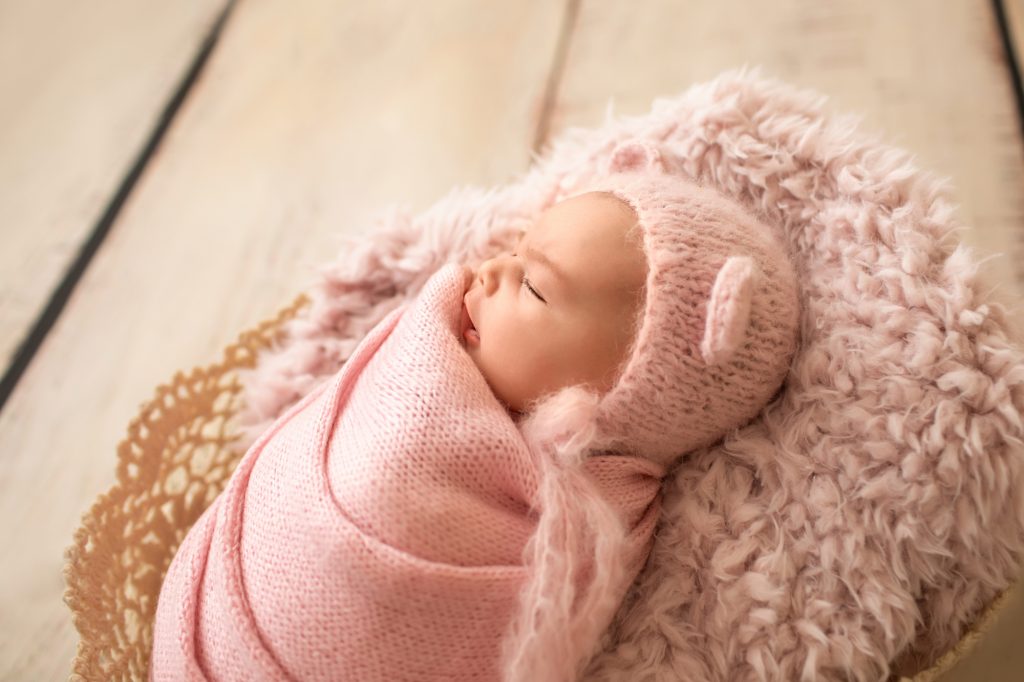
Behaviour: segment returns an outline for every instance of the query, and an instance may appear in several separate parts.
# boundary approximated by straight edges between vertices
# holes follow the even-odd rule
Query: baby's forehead
[[[574,195],[559,202],[554,206],[562,206],[570,203],[584,205],[599,211],[613,211],[635,220],[636,214],[633,208],[626,199],[609,190],[594,190]]]
[[[587,196],[594,200],[600,201],[607,205],[613,206],[618,210],[629,213],[635,218],[636,213],[633,207],[626,199],[611,191],[607,190],[596,190],[580,196]]]
[[[637,226],[636,214],[631,207],[614,194],[596,191],[574,196],[553,206],[545,216],[521,234],[521,250],[528,264],[537,258],[536,251],[544,252],[540,260],[549,259],[565,273],[568,285],[588,307],[633,299],[639,289],[643,288],[646,277],[646,257],[640,240],[634,230]]]
[[[539,237],[553,230],[547,228],[576,228],[580,233],[567,235],[582,238],[595,232],[611,230],[617,234],[626,232],[637,227],[638,217],[632,206],[624,199],[609,191],[600,190],[582,193],[564,199],[548,207],[520,233],[534,232]]]

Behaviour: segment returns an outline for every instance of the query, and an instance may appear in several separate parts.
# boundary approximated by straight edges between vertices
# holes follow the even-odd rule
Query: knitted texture
[[[778,232],[800,282],[800,342],[780,395],[753,422],[681,460],[666,482],[663,514],[653,551],[584,677],[599,680],[694,679],[720,680],[885,679],[898,659],[924,665],[951,647],[975,618],[1019,574],[1024,548],[1024,368],[1019,336],[970,252],[954,238],[959,227],[945,182],[917,168],[909,154],[857,131],[857,120],[829,113],[821,96],[749,73],[729,73],[653,104],[643,116],[611,116],[593,128],[571,128],[557,137],[525,174],[501,188],[456,188],[419,214],[396,206],[350,243],[310,289],[313,305],[289,326],[289,339],[246,374],[249,439],[263,432],[288,406],[334,374],[372,325],[418,292],[427,278],[447,261],[475,266],[507,248],[541,211],[606,174],[614,151],[626,141],[653,146],[667,169],[728,195]]]
[[[797,343],[799,312],[797,281],[793,267],[770,228],[720,192],[694,184],[680,174],[668,174],[655,147],[627,142],[612,151],[611,174],[586,186],[585,190],[610,192],[630,204],[638,216],[648,267],[642,322],[626,366],[612,390],[601,399],[599,414],[601,448],[621,452],[633,452],[671,466],[680,455],[719,440],[725,433],[748,422],[768,403],[783,381]]]
[[[188,533],[163,582],[156,617],[150,679],[497,680],[505,669],[523,671],[515,679],[558,679],[573,672],[594,647],[647,556],[659,509],[658,492],[664,469],[642,458],[606,456],[587,459],[580,470],[552,476],[551,468],[570,469],[556,460],[541,462],[458,341],[459,313],[470,271],[450,265],[434,274],[413,303],[393,310],[368,333],[339,372],[291,408],[247,450],[224,491]],[[504,635],[519,608],[532,615],[553,611],[567,630],[556,634],[561,656],[544,662]],[[527,590],[528,600],[519,601],[529,578],[526,561],[545,564],[541,590]],[[530,544],[541,515],[545,542]],[[590,542],[595,560],[588,561],[579,540]],[[544,514],[556,502],[566,508],[571,501],[573,510]],[[516,633],[529,643],[535,635],[528,627]]]

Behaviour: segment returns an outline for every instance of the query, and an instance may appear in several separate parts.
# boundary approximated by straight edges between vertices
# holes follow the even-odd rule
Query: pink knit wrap
[[[495,680],[514,668],[542,679],[564,675],[564,659],[549,670],[521,650],[534,632],[529,626],[509,634],[515,615],[547,612],[567,593],[586,622],[566,621],[558,646],[577,650],[572,665],[586,657],[649,553],[660,504],[661,466],[643,458],[600,455],[586,459],[587,477],[543,476],[559,463],[538,461],[549,451],[533,447],[495,397],[458,339],[460,309],[469,271],[453,264],[433,274],[416,300],[392,311],[363,339],[341,370],[281,416],[247,451],[224,491],[190,531],[169,568],[158,603],[150,677],[155,680],[295,679],[300,680]],[[539,496],[568,503],[575,483],[585,507],[589,493],[592,512],[613,511],[618,523],[594,526],[612,542],[597,572],[575,556],[555,566],[569,566],[581,590],[529,589],[531,553],[573,551],[580,524],[566,524],[563,540],[541,548],[527,543],[537,527],[536,499],[551,482],[562,497]],[[608,555],[621,559],[609,575]],[[588,592],[586,586],[596,581],[604,586]]]

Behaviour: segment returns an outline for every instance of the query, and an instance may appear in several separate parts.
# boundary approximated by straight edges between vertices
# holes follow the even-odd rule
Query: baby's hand
[[[456,338],[460,338],[460,328],[464,296],[473,279],[473,271],[464,265],[455,263],[446,263],[429,277],[409,311],[416,324],[425,328],[436,327],[439,321],[442,326],[447,327]]]
[[[473,270],[467,266],[461,264],[461,267],[463,271],[464,281],[463,294],[472,286],[472,284],[475,274]]]

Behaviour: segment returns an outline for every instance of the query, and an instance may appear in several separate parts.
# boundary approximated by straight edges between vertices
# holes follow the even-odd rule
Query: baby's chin
[[[466,347],[467,352],[477,369],[483,377],[489,388],[497,400],[514,419],[522,415],[520,410],[511,406],[509,401],[504,398],[500,390],[496,390],[494,378],[490,375],[484,362],[483,363],[478,347],[470,346]],[[462,345],[466,346],[465,341]]]

